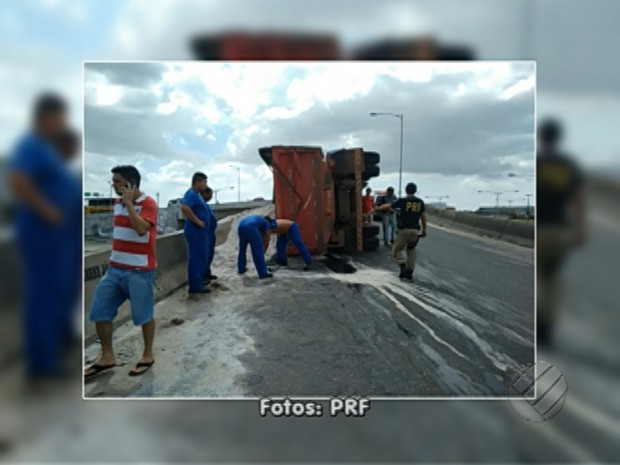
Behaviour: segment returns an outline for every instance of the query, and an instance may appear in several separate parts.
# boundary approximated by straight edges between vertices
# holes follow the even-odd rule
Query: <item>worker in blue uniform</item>
[[[312,257],[301,237],[299,227],[295,222],[285,219],[275,219],[277,227],[270,232],[278,236],[276,245],[277,255],[275,262],[282,266],[287,266],[288,262],[287,258],[286,251],[290,242],[297,248],[302,257],[305,264],[304,271],[309,271],[312,263]],[[266,219],[270,220],[272,219],[266,216]]]
[[[275,220],[268,220],[264,217],[256,214],[252,214],[246,216],[241,219],[238,226],[239,246],[239,251],[237,268],[240,274],[247,272],[247,260],[246,256],[247,246],[250,245],[252,256],[256,270],[260,279],[269,278],[273,277],[266,266],[264,255],[268,247],[270,237],[269,232],[277,227]]]
[[[211,200],[213,196],[213,191],[210,187],[206,187],[206,189],[201,192],[201,196],[207,206],[207,212],[209,216],[209,224],[207,234],[208,252],[205,276],[205,281],[217,280],[217,276],[212,273],[212,264],[214,257],[216,241],[217,218],[208,204]]]
[[[208,248],[209,216],[207,206],[200,194],[207,186],[207,176],[201,172],[195,172],[192,178],[192,184],[191,188],[187,190],[182,200],[181,209],[186,218],[184,225],[184,232],[188,248],[188,282],[190,294],[209,293],[210,289],[204,286],[203,279],[204,281],[209,253]]]
[[[17,246],[21,257],[24,277],[23,338],[26,363],[26,375],[31,379],[54,376],[60,373],[62,352],[70,332],[71,312],[74,308],[72,297],[77,296],[75,275],[77,239],[82,225],[75,219],[80,217],[81,201],[81,189],[77,179],[73,176],[54,145],[56,140],[66,131],[67,105],[61,97],[46,93],[35,102],[31,131],[18,141],[10,160],[8,181],[17,203],[14,218],[14,228]]]

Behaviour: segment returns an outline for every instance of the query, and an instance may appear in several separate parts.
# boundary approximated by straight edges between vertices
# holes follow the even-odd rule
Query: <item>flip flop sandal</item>
[[[87,368],[87,370],[95,370],[95,371],[84,375],[84,379],[89,379],[103,371],[110,369],[116,366],[116,364],[108,365],[104,365],[94,364]]]
[[[154,360],[151,362],[138,362],[135,367],[136,368],[132,369],[129,373],[129,376],[140,376],[147,372],[152,366],[155,362]],[[146,370],[140,371],[135,371],[141,368],[146,368]]]

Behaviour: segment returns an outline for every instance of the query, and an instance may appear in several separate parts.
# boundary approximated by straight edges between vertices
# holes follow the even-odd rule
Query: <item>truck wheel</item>
[[[367,166],[365,170],[362,174],[362,178],[363,180],[367,180],[373,177],[375,177],[379,176],[380,172],[380,170],[379,166],[375,165],[369,165],[371,166]]]
[[[376,152],[364,152],[364,158],[365,166],[375,165],[379,163],[380,161],[380,154]]]
[[[364,225],[362,229],[362,236],[364,240],[372,238],[374,238],[378,235],[380,231],[380,227],[377,225]]]
[[[373,238],[368,238],[363,240],[363,251],[374,251],[378,249],[379,245],[380,242],[378,237],[371,237]]]

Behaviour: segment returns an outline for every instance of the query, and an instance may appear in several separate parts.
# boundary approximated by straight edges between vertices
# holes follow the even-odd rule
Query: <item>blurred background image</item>
[[[500,3],[489,0],[455,1],[262,1],[89,1],[34,0],[1,2],[0,7],[0,79],[4,90],[0,115],[0,261],[0,459],[10,461],[256,461],[525,462],[620,462],[620,354],[616,335],[620,320],[617,310],[620,219],[615,201],[620,193],[620,134],[614,129],[620,122],[620,67],[609,54],[620,42],[620,4],[612,0],[507,0]],[[60,331],[72,326],[50,316],[55,307],[35,291],[51,289],[54,282],[69,288],[60,295],[71,295],[71,278],[46,281],[44,272],[31,278],[40,257],[26,258],[20,221],[25,201],[9,178],[16,171],[42,177],[46,184],[54,174],[73,179],[81,172],[81,156],[72,160],[47,158],[50,164],[34,163],[36,173],[14,162],[23,137],[32,132],[35,104],[44,92],[62,97],[67,109],[62,127],[78,134],[81,130],[82,60],[142,60],[147,59],[372,59],[405,60],[416,59],[537,60],[538,123],[554,120],[562,134],[543,155],[559,154],[571,161],[558,170],[551,167],[547,180],[560,192],[548,210],[549,228],[568,238],[564,247],[546,262],[553,296],[547,343],[538,347],[538,358],[554,364],[565,376],[570,390],[563,409],[556,417],[540,424],[521,420],[507,402],[442,402],[374,403],[365,419],[261,419],[255,403],[89,402],[81,401],[79,357],[57,356],[54,374],[34,383],[29,375],[29,312],[51,318],[52,348],[60,349]],[[68,256],[81,255],[79,241],[64,239],[54,243],[68,270],[74,269]],[[525,192],[532,182],[527,166],[498,181]],[[64,360],[75,369],[75,379],[58,380]],[[43,199],[56,206],[64,204],[36,182]],[[57,308],[64,321],[72,312],[69,298]],[[540,209],[542,192],[539,184],[536,205]],[[557,181],[566,175],[572,182]]]

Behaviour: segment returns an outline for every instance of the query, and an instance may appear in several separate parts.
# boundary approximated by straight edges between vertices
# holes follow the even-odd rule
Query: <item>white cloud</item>
[[[75,128],[80,126],[82,117],[81,104],[82,100],[81,89],[81,76],[79,65],[68,60],[66,55],[51,47],[40,45],[36,46],[22,43],[19,47],[7,42],[0,44],[0,54],[3,58],[0,64],[0,87],[9,91],[3,93],[3,100],[0,109],[0,156],[9,152],[18,137],[29,128],[31,105],[35,98],[43,91],[54,91],[67,98],[71,108],[70,119]]]
[[[504,91],[499,97],[503,99],[508,99],[512,98],[522,92],[529,91],[535,87],[535,78],[536,77],[532,76],[525,79],[520,80],[515,84]]]
[[[504,110],[495,104],[500,93],[515,84],[517,73],[508,65],[495,70],[491,64],[457,64],[455,70],[443,62],[434,68],[432,63],[403,64],[396,69],[393,64],[334,63],[330,64],[233,63],[166,63],[163,75],[151,66],[142,66],[132,75],[132,67],[126,64],[119,68],[101,66],[98,73],[86,72],[86,88],[90,124],[86,132],[88,150],[110,155],[110,159],[128,157],[145,169],[144,190],[160,192],[164,200],[179,197],[188,185],[192,172],[199,170],[208,172],[210,185],[215,188],[237,187],[236,171],[229,166],[232,162],[241,167],[241,198],[271,197],[272,173],[258,157],[258,148],[265,145],[286,144],[321,145],[325,150],[346,146],[359,146],[379,150],[383,155],[381,166],[384,174],[378,182],[392,182],[398,132],[398,122],[375,121],[368,117],[368,111],[405,111],[407,115],[405,168],[423,172],[466,171],[504,166],[517,169],[520,165],[523,140],[521,118],[528,113],[528,100],[515,97],[506,102]],[[462,101],[458,106],[444,107],[455,90]],[[222,191],[219,200],[233,199],[238,192]],[[87,164],[110,165],[109,161],[88,158]],[[498,130],[493,137],[466,132]],[[107,99],[117,98],[115,105],[101,106]],[[480,77],[494,84],[483,83],[481,90],[477,84]],[[116,94],[115,86],[120,86],[120,96]],[[449,147],[458,147],[458,153]]]

